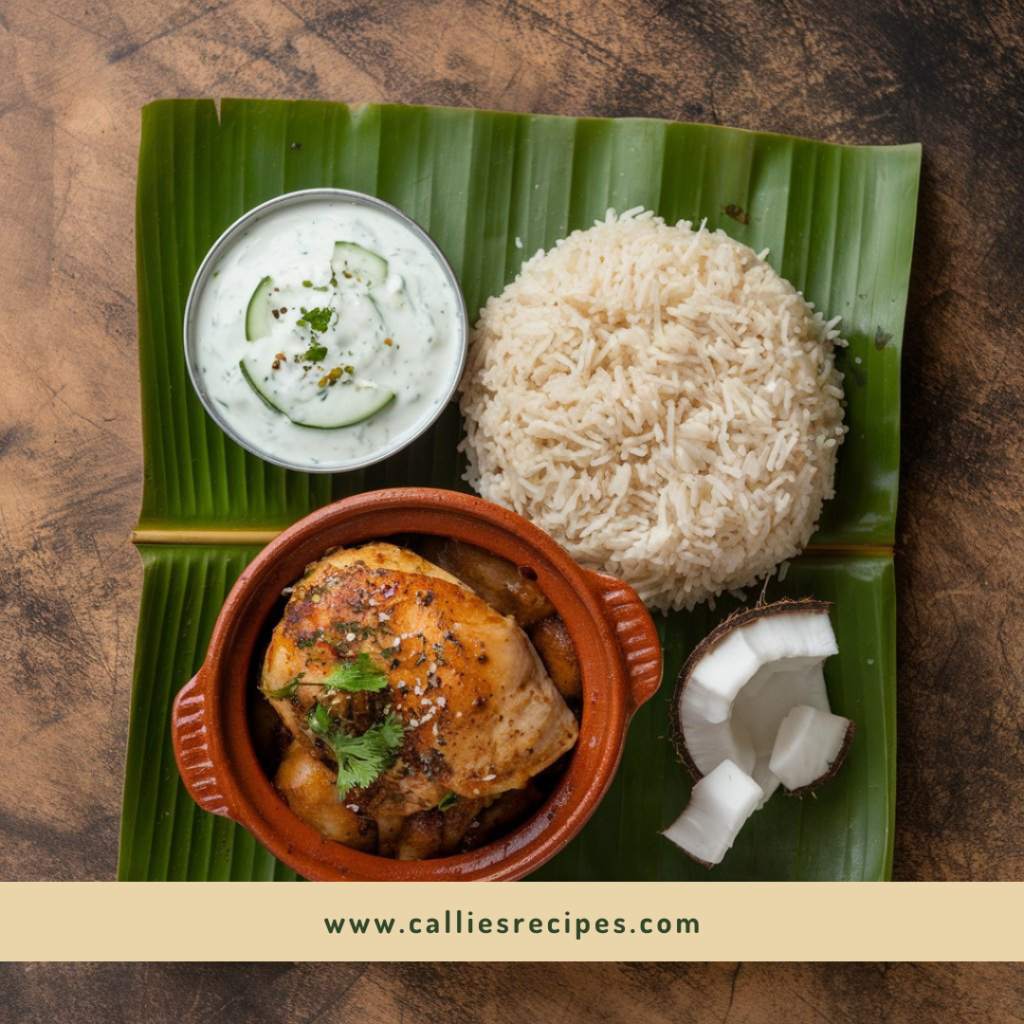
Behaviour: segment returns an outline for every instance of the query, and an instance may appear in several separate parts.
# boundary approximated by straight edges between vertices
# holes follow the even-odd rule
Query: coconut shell
[[[767,604],[760,604],[733,612],[697,644],[682,667],[677,679],[671,710],[671,734],[678,758],[690,773],[695,782],[704,777],[689,755],[683,733],[679,710],[684,691],[697,664],[734,630],[762,618],[773,615],[797,613],[829,613],[832,603],[808,598],[799,600],[785,599]],[[843,757],[852,737],[848,736],[847,741],[836,760],[838,765]]]

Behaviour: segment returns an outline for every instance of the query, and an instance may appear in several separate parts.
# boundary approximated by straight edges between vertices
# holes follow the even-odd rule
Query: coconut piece
[[[762,788],[745,772],[732,761],[725,760],[694,785],[690,801],[681,815],[663,834],[694,859],[708,867],[719,863],[733,844],[741,828],[761,803],[763,796]]]
[[[770,770],[781,782],[790,794],[798,794],[818,788],[832,777],[844,761],[854,734],[854,723],[850,720],[804,704],[792,709],[781,723],[769,763]]]
[[[674,707],[674,734],[677,750],[696,780],[702,778],[727,759],[749,774],[762,790],[762,805],[780,784],[769,765],[781,722],[794,706],[803,705],[826,712],[830,711],[822,667],[826,658],[839,651],[825,602],[788,600],[741,611],[728,618],[697,645],[680,672]]]

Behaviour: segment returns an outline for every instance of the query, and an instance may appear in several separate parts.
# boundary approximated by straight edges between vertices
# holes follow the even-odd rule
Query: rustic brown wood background
[[[34,1024],[68,1021],[86,1024],[141,1020],[154,1024],[234,1023],[301,1024],[357,1021],[388,1024],[409,1019],[426,1024],[552,1024],[563,1022],[730,1024],[876,1024],[1007,1024],[1024,1020],[1024,968],[998,964],[573,964],[458,964],[390,964],[210,965],[106,964],[0,966],[0,997],[5,1021]]]
[[[1024,517],[1022,513],[1024,338],[1020,329],[1024,289],[1024,39],[1019,2],[882,3],[643,0],[356,1],[0,0],[0,607],[0,732],[0,877],[8,879],[110,879],[114,874],[140,564],[127,539],[140,502],[141,458],[134,288],[133,207],[140,106],[155,97],[236,95],[406,101],[535,111],[693,119],[852,143],[924,142],[925,159],[904,368],[904,461],[897,554],[899,593],[899,787],[895,871],[898,879],[1024,879]],[[713,969],[699,985],[728,990]]]

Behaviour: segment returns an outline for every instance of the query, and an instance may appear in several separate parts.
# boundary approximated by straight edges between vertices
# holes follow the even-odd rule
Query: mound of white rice
[[[459,388],[467,428],[468,480],[483,497],[521,513],[564,545],[578,562],[629,581],[649,605],[665,610],[692,606],[722,591],[748,587],[807,545],[825,498],[833,496],[836,453],[844,435],[841,380],[833,365],[834,329],[761,256],[722,233],[668,225],[648,212],[609,213],[605,221],[572,235],[526,262],[515,282],[485,306],[473,336],[467,370]]]

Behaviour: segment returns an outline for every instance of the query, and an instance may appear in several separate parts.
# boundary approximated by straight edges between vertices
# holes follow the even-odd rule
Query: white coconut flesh
[[[792,609],[762,614],[728,630],[691,668],[679,700],[678,720],[688,758],[699,774],[706,775],[727,759],[751,776],[762,790],[762,806],[780,784],[769,765],[781,723],[796,705],[830,712],[822,665],[838,648],[825,605],[806,609],[794,603]]]
[[[761,788],[749,775],[731,761],[725,760],[693,786],[690,802],[682,814],[663,834],[689,855],[708,866],[718,864],[732,846],[744,824],[761,803],[763,795]]]
[[[802,705],[792,709],[780,725],[770,760],[769,769],[789,791],[793,791],[811,788],[828,779],[846,744],[852,725],[850,720],[810,706]]]

